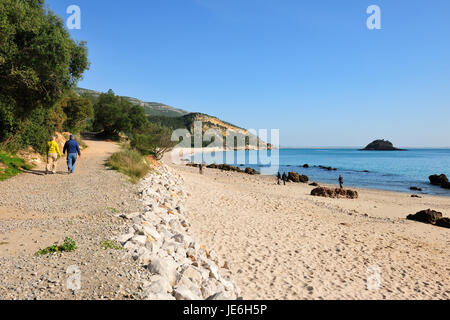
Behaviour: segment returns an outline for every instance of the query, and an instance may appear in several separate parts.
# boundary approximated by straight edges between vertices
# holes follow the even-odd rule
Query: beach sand
[[[405,220],[406,216],[428,208],[443,212],[446,217],[450,217],[450,198],[424,195],[422,199],[411,198],[410,194],[373,190],[357,189],[361,197],[356,200],[322,198],[310,196],[312,188],[306,184],[290,184],[279,187],[273,177],[257,176],[206,169],[203,176],[199,175],[198,169],[172,164],[168,157],[164,160],[183,176],[190,196],[187,203],[194,236],[228,262],[245,299],[450,299],[450,230],[434,226]],[[377,280],[368,282],[375,285],[368,289],[367,280],[373,278],[378,267],[381,272],[381,286],[376,290]]]

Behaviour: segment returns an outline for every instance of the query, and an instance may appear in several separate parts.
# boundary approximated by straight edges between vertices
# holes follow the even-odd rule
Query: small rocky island
[[[361,151],[407,151],[403,149],[399,149],[395,147],[394,146],[390,141],[386,140],[376,140],[366,146],[363,150],[362,148]]]

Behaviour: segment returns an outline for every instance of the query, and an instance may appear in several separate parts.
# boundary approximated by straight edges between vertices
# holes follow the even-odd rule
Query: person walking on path
[[[62,156],[58,145],[56,141],[56,137],[54,136],[53,136],[51,141],[48,142],[47,147],[47,160],[46,173],[47,175],[50,171],[54,174],[56,174],[56,169],[58,158]]]
[[[67,151],[67,160],[68,170],[69,174],[70,174],[74,173],[76,161],[77,161],[77,155],[81,158],[81,154],[78,142],[76,141],[75,140],[73,135],[70,135],[70,140],[66,142],[66,143],[63,150],[64,155]]]
[[[282,176],[282,178],[284,185],[286,185],[287,177],[286,173],[284,172]]]
[[[280,172],[278,172],[277,179],[277,184],[280,185],[281,185],[281,176]]]
[[[343,185],[344,181],[343,182],[343,178],[340,174],[339,179],[339,181],[340,189],[343,189]]]

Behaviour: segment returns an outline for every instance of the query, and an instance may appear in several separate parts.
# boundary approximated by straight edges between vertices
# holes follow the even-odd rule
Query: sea
[[[203,154],[201,160],[207,164],[216,163],[224,163],[236,166],[253,168],[264,174],[274,175],[278,172],[295,172],[306,175],[313,181],[320,183],[338,184],[339,175],[344,177],[344,186],[404,192],[411,193],[410,187],[422,188],[422,192],[413,192],[419,194],[428,194],[446,196],[450,196],[450,190],[430,185],[428,177],[434,174],[446,174],[450,179],[450,149],[411,149],[404,151],[361,151],[357,149],[344,148],[340,149],[332,148],[304,148],[302,149],[285,149],[262,151],[232,151],[220,153]],[[320,167],[331,167],[332,171]],[[198,162],[199,158],[197,153],[195,161]],[[309,168],[304,168],[304,164],[308,164]]]

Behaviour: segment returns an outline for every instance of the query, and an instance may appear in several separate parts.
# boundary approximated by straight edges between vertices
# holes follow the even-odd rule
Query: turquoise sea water
[[[428,177],[433,174],[439,174],[443,173],[450,177],[450,149],[411,149],[407,151],[361,151],[354,149],[282,149],[278,150],[279,154],[279,172],[296,172],[309,176],[310,180],[325,183],[337,184],[339,175],[344,176],[344,184],[348,186],[406,192],[410,192],[410,186],[422,187],[423,193],[450,196],[450,190],[430,185]],[[260,171],[263,167],[260,161],[249,161],[252,157],[257,158],[258,151],[246,151],[245,156],[245,164],[242,158],[237,159],[237,152],[226,152],[223,161],[214,161],[238,166],[243,165],[254,168]],[[318,165],[335,167],[338,171],[328,171],[314,166]],[[307,169],[303,168],[304,163],[311,167]],[[230,158],[235,158],[231,162]],[[270,150],[268,156],[271,156]]]

